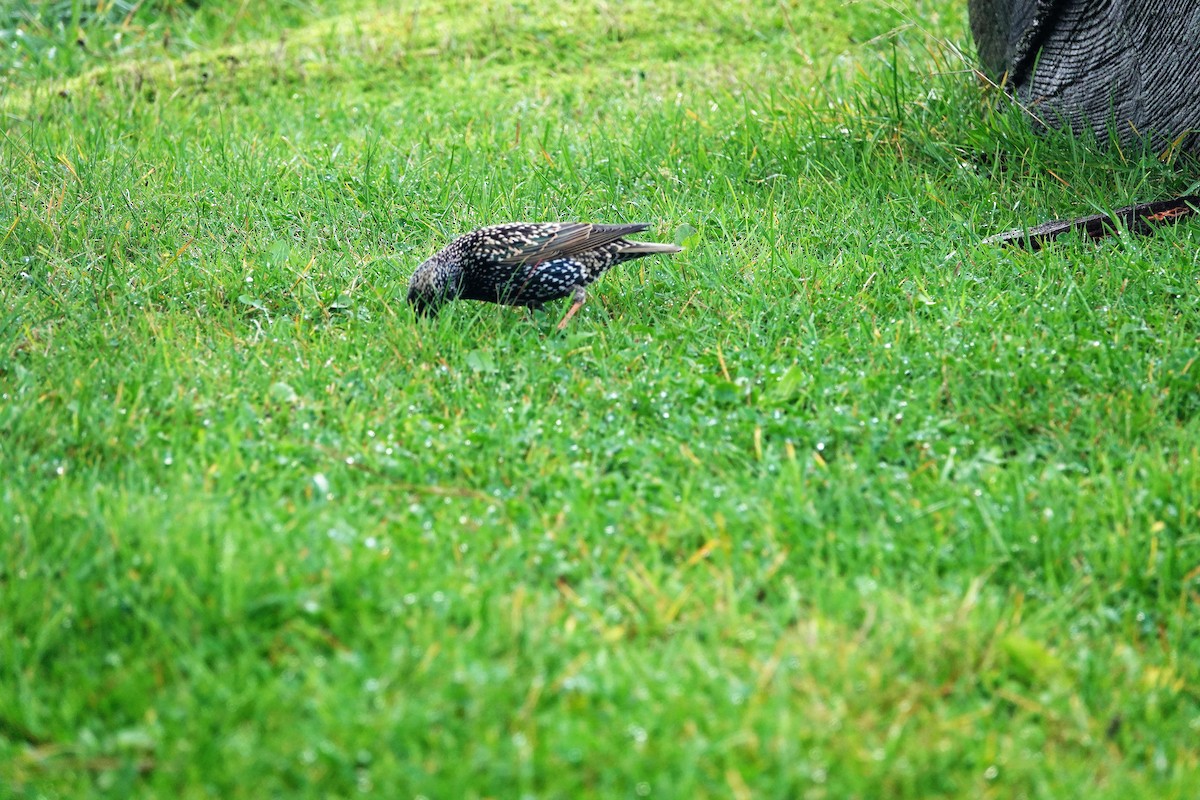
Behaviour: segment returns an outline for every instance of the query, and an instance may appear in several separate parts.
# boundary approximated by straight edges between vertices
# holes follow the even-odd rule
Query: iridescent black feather
[[[582,223],[505,223],[479,229],[458,237],[418,267],[410,281],[408,299],[420,313],[433,313],[445,302],[459,298],[539,309],[546,302],[574,295],[577,308],[586,298],[585,288],[616,264],[651,254],[680,252],[676,245],[632,241],[624,237],[648,228],[646,224],[607,225]]]

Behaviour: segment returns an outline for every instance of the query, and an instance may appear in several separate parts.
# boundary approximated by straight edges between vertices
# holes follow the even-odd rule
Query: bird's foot
[[[576,287],[573,294],[573,304],[557,326],[557,330],[563,330],[566,326],[568,322],[578,311],[586,301],[587,297],[585,289],[581,287]]]

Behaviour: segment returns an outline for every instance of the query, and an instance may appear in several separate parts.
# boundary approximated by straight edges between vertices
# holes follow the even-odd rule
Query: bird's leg
[[[566,326],[569,320],[573,317],[586,301],[587,297],[586,290],[582,287],[578,286],[574,288],[573,299],[573,304],[557,326],[557,330],[563,330]]]

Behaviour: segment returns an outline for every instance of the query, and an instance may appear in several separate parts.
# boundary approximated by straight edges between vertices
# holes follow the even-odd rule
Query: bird
[[[547,302],[571,296],[574,302],[557,326],[561,331],[587,300],[586,288],[614,265],[648,255],[677,253],[683,249],[672,244],[637,241],[625,238],[650,226],[644,223],[620,224],[599,224],[576,222],[515,222],[490,225],[459,236],[416,268],[409,282],[408,301],[422,316],[434,314],[447,302],[458,298],[539,309]]]

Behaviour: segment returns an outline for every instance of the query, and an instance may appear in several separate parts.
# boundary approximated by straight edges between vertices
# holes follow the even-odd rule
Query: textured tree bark
[[[1003,84],[1043,125],[1093,132],[1101,142],[1114,136],[1123,146],[1146,139],[1158,151],[1173,147],[1200,152],[1200,0],[969,0],[970,23],[983,67],[993,79]]]

